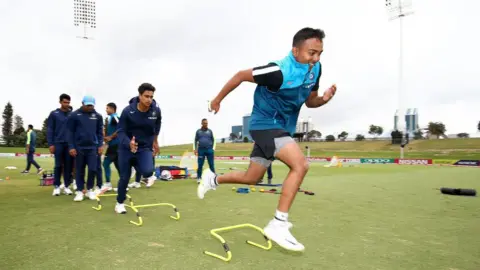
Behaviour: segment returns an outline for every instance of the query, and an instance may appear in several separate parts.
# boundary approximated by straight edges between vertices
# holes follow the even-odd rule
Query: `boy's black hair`
[[[69,101],[71,101],[71,97],[67,94],[62,94],[59,96],[59,100],[60,102],[65,99]]]
[[[319,29],[315,29],[308,27],[306,27],[300,30],[294,35],[292,43],[293,47],[299,47],[304,41],[312,38],[316,38],[320,40],[321,42],[325,38],[325,34],[323,30]]]
[[[204,118],[203,117],[202,122],[207,120],[208,119]]]
[[[145,91],[150,91],[155,92],[156,89],[155,88],[152,84],[148,83],[143,83],[139,86],[138,91],[141,96]]]
[[[28,127],[28,128],[33,130],[33,125],[29,124]]]
[[[111,102],[107,104],[107,107],[113,108],[116,113],[117,108],[116,104],[112,102]]]

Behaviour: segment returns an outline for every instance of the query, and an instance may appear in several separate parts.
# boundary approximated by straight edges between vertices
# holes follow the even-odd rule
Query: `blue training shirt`
[[[65,112],[60,109],[56,109],[49,114],[47,121],[47,138],[48,146],[50,146],[61,143],[67,143],[67,125],[66,127],[68,117],[72,113],[69,111]]]
[[[119,123],[119,127],[117,130],[117,136],[119,140],[119,150],[126,150],[130,151],[130,141],[134,135],[138,146],[138,152],[147,150],[151,151],[153,147],[154,138],[159,134],[161,127],[161,111],[154,99],[148,111],[144,112],[139,111],[137,107],[139,101],[138,97],[130,99],[130,104],[126,107],[122,111]]]
[[[74,149],[78,150],[81,149],[97,149],[103,145],[103,117],[98,113],[94,110],[91,112],[85,112],[81,108],[71,113],[67,123],[68,133],[68,142],[69,150]]]
[[[310,70],[310,65],[299,63],[294,57],[291,51],[286,57],[280,60],[271,62],[267,65],[253,68],[253,75],[254,79],[257,84],[254,95],[254,103],[250,123],[250,130],[282,129],[288,132],[292,135],[295,131],[300,110],[312,91],[318,91],[321,72],[321,65],[318,61]]]
[[[116,132],[118,128],[119,118],[117,114],[116,113],[112,113],[114,114],[109,115],[106,120],[106,126],[105,131],[106,136],[110,136]],[[115,138],[108,142],[108,145],[118,145],[119,140],[117,135]]]

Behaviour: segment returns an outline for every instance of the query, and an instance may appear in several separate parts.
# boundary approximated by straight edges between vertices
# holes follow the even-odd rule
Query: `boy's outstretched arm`
[[[227,82],[217,96],[212,100],[211,105],[211,109],[217,113],[220,107],[220,103],[228,94],[239,86],[243,82],[248,82],[255,83],[259,85],[268,87],[271,91],[278,91],[283,83],[283,75],[281,70],[279,66],[273,63],[269,64],[239,71]]]

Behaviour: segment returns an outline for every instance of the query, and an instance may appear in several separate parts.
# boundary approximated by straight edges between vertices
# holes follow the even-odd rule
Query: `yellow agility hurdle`
[[[217,233],[232,230],[242,228],[251,228],[261,232],[267,242],[267,246],[262,245],[248,240],[245,242],[251,245],[255,246],[264,250],[270,250],[272,247],[272,243],[270,239],[268,239],[263,230],[257,226],[250,224],[240,224],[237,225],[225,227],[213,229],[210,231],[211,235],[212,235],[220,241],[227,255],[227,257],[222,256],[208,251],[204,251],[204,254],[217,258],[226,262],[229,262],[232,258],[232,253],[229,247],[224,238]]]
[[[129,222],[137,226],[142,226],[143,224],[143,220],[138,209],[139,208],[144,208],[158,206],[168,206],[172,207],[176,215],[175,216],[171,216],[169,217],[175,220],[179,220],[180,218],[180,214],[176,206],[172,204],[168,203],[156,203],[156,204],[136,205],[130,204],[132,205],[125,205],[130,208],[136,213],[138,220],[138,222],[132,221]]]
[[[97,207],[93,206],[92,208],[98,211],[100,211],[102,208],[101,202],[99,197],[108,197],[117,196],[117,194],[103,194],[103,193],[96,196],[97,204],[98,205]],[[127,194],[128,195],[126,195],[129,200],[130,205],[133,205],[133,202],[131,196]]]

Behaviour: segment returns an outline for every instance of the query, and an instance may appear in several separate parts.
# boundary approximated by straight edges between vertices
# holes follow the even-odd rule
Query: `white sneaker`
[[[96,190],[88,190],[87,192],[87,196],[88,196],[90,200],[96,200],[97,194],[98,194]]]
[[[108,183],[103,184],[101,190],[103,192],[111,191],[113,190],[112,185],[110,182],[106,182]]]
[[[55,187],[53,191],[52,197],[53,196],[59,196],[60,194],[60,188],[59,187]]]
[[[134,182],[130,184],[127,186],[130,188],[140,188],[141,186],[142,185],[138,182]]]
[[[83,201],[84,197],[84,195],[82,191],[76,191],[76,196],[74,197],[74,201],[78,202]]]
[[[289,222],[281,221],[274,219],[269,222],[269,223],[264,229],[265,235],[270,239],[285,249],[292,251],[304,251],[305,247],[295,239],[289,230],[293,225]]]
[[[77,190],[77,187],[76,182],[77,181],[73,180],[72,185],[73,190]]]
[[[71,195],[74,193],[67,187],[65,187],[63,191],[65,195]]]
[[[115,207],[115,212],[118,214],[126,214],[127,212],[124,204],[123,203],[121,204],[117,202],[116,206]]]
[[[197,188],[197,194],[198,198],[203,199],[206,193],[210,190],[216,190],[216,186],[215,185],[214,180],[216,176],[210,169],[206,169],[202,174],[202,178]]]
[[[155,175],[153,175],[146,179],[147,182],[146,187],[148,188],[152,186],[153,186],[153,185],[157,179]]]

